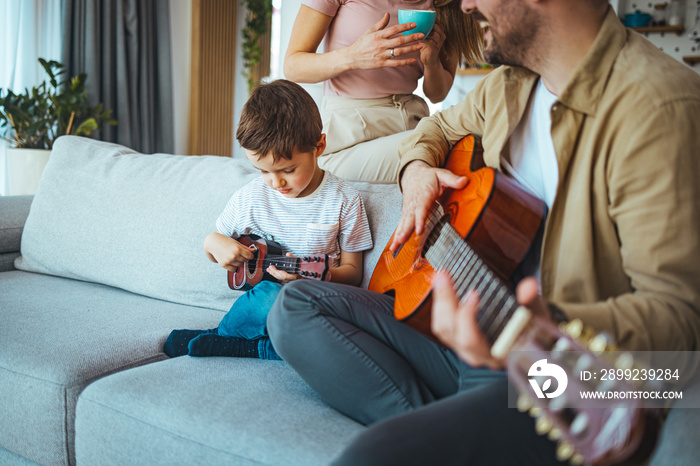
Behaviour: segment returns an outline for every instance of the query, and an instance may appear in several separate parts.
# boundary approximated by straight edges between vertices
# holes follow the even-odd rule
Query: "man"
[[[485,164],[507,173],[543,199],[551,207],[545,227],[537,280],[528,277],[516,289],[519,302],[545,318],[551,309],[564,318],[578,318],[597,330],[609,332],[622,347],[633,350],[697,350],[700,330],[700,185],[694,179],[700,168],[694,145],[700,130],[700,77],[665,55],[639,35],[624,28],[605,0],[462,0],[462,11],[476,16],[485,26],[484,57],[491,63],[504,65],[490,74],[459,104],[424,120],[400,147],[402,158],[401,185],[404,196],[402,215],[392,246],[393,251],[415,231],[422,231],[428,208],[444,188],[462,188],[466,180],[439,168],[453,144],[471,132],[482,137]],[[303,283],[283,290],[268,320],[270,335],[281,356],[333,407],[365,424],[399,415],[364,432],[339,460],[339,464],[555,464],[555,444],[534,432],[532,419],[506,406],[507,383],[502,369],[504,361],[494,357],[475,321],[478,297],[473,294],[459,302],[447,276],[438,273],[434,283],[433,330],[450,350],[434,343],[392,319],[392,298],[359,290]]]

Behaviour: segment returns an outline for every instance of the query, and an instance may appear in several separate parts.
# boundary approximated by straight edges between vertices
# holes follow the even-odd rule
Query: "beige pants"
[[[395,183],[399,164],[398,143],[414,129],[420,119],[429,115],[429,108],[423,99],[415,95],[409,94],[376,99],[355,99],[333,96],[324,97],[321,111],[323,122],[323,130],[326,134],[327,144],[326,150],[319,159],[319,166],[346,180],[382,183]]]

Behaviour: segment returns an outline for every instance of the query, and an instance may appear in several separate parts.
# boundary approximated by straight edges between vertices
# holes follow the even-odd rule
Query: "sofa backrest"
[[[203,239],[215,229],[215,221],[233,192],[260,174],[245,160],[208,156],[193,157],[164,154],[141,154],[122,146],[79,137],[65,136],[57,140],[37,190],[22,236],[21,253],[15,264],[18,269],[105,284],[163,300],[226,311],[239,293],[227,287],[225,270],[206,259],[202,247]],[[401,199],[397,186],[355,183],[365,202],[375,246],[365,257],[363,286],[367,286],[371,273],[399,218]]]

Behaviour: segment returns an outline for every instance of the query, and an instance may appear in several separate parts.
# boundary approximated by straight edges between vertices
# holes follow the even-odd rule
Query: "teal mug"
[[[398,20],[399,24],[412,22],[417,24],[416,28],[403,32],[404,35],[408,35],[416,33],[424,33],[424,38],[429,35],[434,25],[436,18],[436,12],[429,10],[408,10],[398,9]]]

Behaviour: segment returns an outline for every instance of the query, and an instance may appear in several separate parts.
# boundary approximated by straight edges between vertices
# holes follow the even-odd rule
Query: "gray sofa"
[[[205,258],[200,243],[214,228],[214,221],[233,192],[257,175],[246,161],[214,157],[187,157],[162,154],[142,155],[121,146],[65,136],[57,141],[35,197],[0,197],[0,464],[34,464],[125,465],[145,464],[326,465],[363,427],[330,408],[283,362],[232,358],[167,358],[161,350],[165,337],[174,328],[212,328],[238,295],[226,286],[225,271]],[[366,255],[363,286],[367,285],[374,265],[399,218],[400,195],[395,186],[356,183],[364,199],[376,247]],[[680,413],[676,422],[684,426],[681,435],[667,435],[659,457],[670,458],[662,449],[678,454],[678,442],[688,442],[684,436],[699,430]]]

